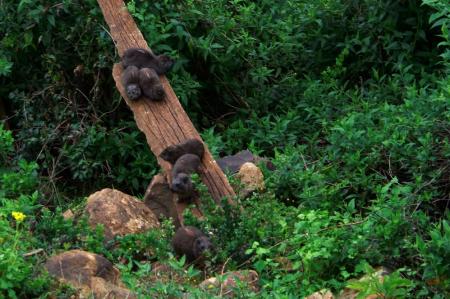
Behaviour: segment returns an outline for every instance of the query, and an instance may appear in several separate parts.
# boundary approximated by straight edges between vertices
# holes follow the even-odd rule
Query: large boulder
[[[119,270],[114,267],[112,263],[102,256],[81,250],[71,250],[58,255],[54,256],[47,260],[45,266],[50,275],[55,277],[62,283],[66,283],[79,290],[80,294],[80,298],[90,298],[91,294],[95,298],[121,299],[122,298],[137,298],[135,294],[122,286]]]
[[[217,277],[213,277],[205,280],[199,284],[199,287],[204,290],[212,293],[216,295],[228,297],[235,297],[234,289],[238,287],[242,287],[246,289],[255,293],[259,292],[259,277],[256,271],[250,270],[243,270],[239,271],[228,272],[224,274]]]
[[[177,228],[180,226],[181,218],[177,210],[176,200],[177,196],[170,190],[170,186],[166,179],[164,175],[159,174],[154,176],[151,182],[147,188],[146,192],[144,196],[144,202],[153,212],[160,220],[164,218],[172,218],[175,227]]]
[[[117,190],[107,188],[97,192],[89,196],[85,210],[88,217],[89,224],[94,227],[98,224],[104,225],[105,240],[110,240],[116,236],[121,236],[129,234],[140,233],[144,232],[150,229],[159,227],[159,221],[155,215],[144,203],[129,195]]]
[[[252,193],[252,192],[264,190],[265,187],[264,182],[264,177],[262,172],[254,163],[248,162],[242,165],[237,175],[237,179],[238,178],[242,184],[242,188],[239,192],[239,196],[246,197]]]

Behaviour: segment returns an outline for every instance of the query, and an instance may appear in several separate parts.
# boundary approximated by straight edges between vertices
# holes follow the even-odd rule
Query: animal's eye
[[[201,251],[203,251],[205,248],[204,244],[201,240],[197,240],[197,248]]]
[[[183,179],[183,183],[188,183],[189,179],[188,177],[184,177]]]

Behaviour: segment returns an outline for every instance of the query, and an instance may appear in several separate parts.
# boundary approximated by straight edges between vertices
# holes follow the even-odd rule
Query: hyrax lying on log
[[[165,92],[157,74],[155,70],[150,68],[142,68],[139,72],[139,84],[142,90],[142,94],[152,100],[158,101],[164,99],[165,95]]]
[[[128,98],[132,100],[135,100],[141,97],[142,93],[139,82],[140,81],[139,70],[136,66],[129,66],[123,71],[122,76],[122,81],[126,91]]]
[[[150,51],[145,49],[139,48],[128,48],[124,53],[122,57],[122,64],[124,68],[132,65],[138,67],[139,69],[144,68],[150,68],[155,70],[158,75],[162,75],[168,72],[173,66],[174,62],[171,58],[166,55],[155,55]]]
[[[159,156],[173,165],[172,172],[171,171],[172,177],[171,191],[178,193],[183,197],[190,197],[194,192],[194,187],[191,180],[190,175],[195,172],[198,172],[201,163],[201,159],[204,153],[204,147],[202,142],[196,139],[188,139],[188,140],[180,144],[167,147]]]
[[[192,263],[201,264],[205,258],[204,253],[208,251],[212,250],[213,246],[209,238],[201,231],[197,227],[187,226],[185,227],[180,227],[176,232],[172,239],[172,245],[175,252],[179,257],[185,255],[187,262]]]
[[[135,100],[143,95],[149,98],[149,99],[158,101],[164,99],[165,93],[158,76],[166,73],[170,70],[174,63],[172,59],[165,55],[156,56],[151,52],[145,49],[137,48],[130,48],[125,51],[122,58],[122,65],[124,69],[122,76],[122,82],[125,87],[126,92],[129,99]]]
[[[186,141],[176,145],[172,145],[163,150],[159,156],[173,165],[182,155],[187,154],[192,154],[196,155],[201,159],[204,153],[204,147],[203,143],[199,140],[193,138]]]

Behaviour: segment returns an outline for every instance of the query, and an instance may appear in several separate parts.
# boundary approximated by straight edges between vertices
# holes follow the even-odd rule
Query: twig
[[[44,249],[40,248],[38,249],[36,249],[31,251],[27,253],[22,254],[23,257],[27,257],[38,254],[44,251]]]
[[[225,262],[222,267],[220,276],[222,276],[219,278],[223,278],[221,277],[223,276],[225,267],[229,261],[236,253],[233,253],[233,254],[229,256]],[[219,279],[220,287],[220,297],[222,297],[223,293],[223,284],[220,280],[222,279]]]
[[[300,151],[300,155],[303,161],[304,166],[306,170],[310,170],[309,169],[307,165],[306,161],[302,153]]]

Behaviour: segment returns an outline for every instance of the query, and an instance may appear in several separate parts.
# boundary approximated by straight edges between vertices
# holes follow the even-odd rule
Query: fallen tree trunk
[[[159,154],[168,146],[180,143],[189,138],[202,139],[184,110],[165,76],[159,77],[162,83],[167,96],[165,100],[160,102],[155,102],[144,99],[133,101],[128,99],[120,78],[123,70],[121,64],[117,62],[113,69],[113,76],[120,93],[132,111],[138,127],[145,135],[150,148],[157,158],[159,164],[170,179],[171,164],[159,158]],[[133,47],[149,49],[147,44],[122,0],[98,0],[105,19],[110,29],[110,33],[117,48],[119,54],[121,57],[126,49]],[[235,194],[226,177],[214,159],[205,145],[205,153],[202,160],[201,171],[201,179],[207,187],[211,195],[217,203],[225,196],[229,203],[233,203],[232,198]]]

